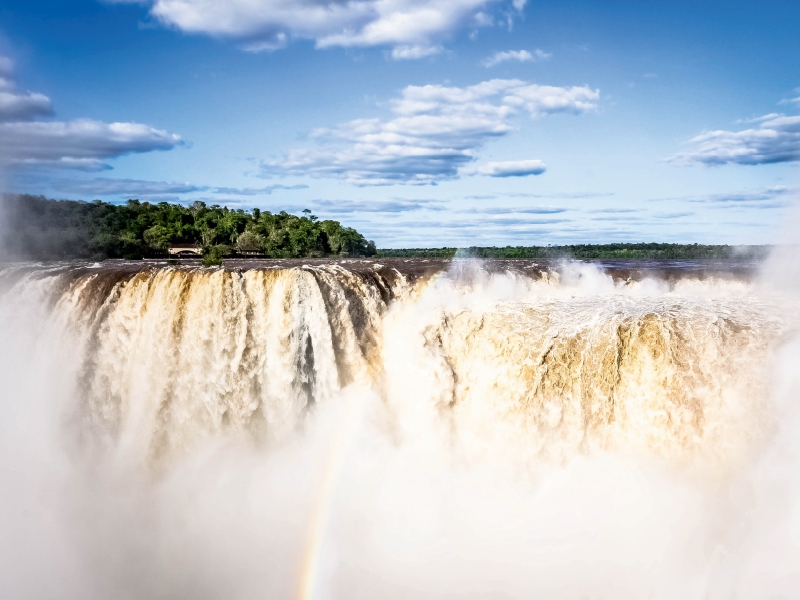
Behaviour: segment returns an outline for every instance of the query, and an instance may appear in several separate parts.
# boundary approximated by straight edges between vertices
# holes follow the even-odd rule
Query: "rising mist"
[[[378,269],[361,273],[335,266],[242,271],[176,268],[7,267],[0,276],[5,394],[2,406],[2,596],[12,598],[221,598],[435,598],[439,597],[666,598],[792,597],[796,588],[798,451],[796,295],[763,282],[728,278],[620,281],[590,267],[571,264],[538,275],[488,274],[469,260],[452,272],[417,281]]]

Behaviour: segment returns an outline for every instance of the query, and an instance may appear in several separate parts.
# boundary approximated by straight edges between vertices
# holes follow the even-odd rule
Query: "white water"
[[[0,596],[11,598],[768,598],[798,598],[800,551],[800,416],[797,409],[800,353],[794,293],[756,282],[682,280],[673,285],[651,280],[623,285],[588,267],[568,266],[561,275],[537,281],[509,274],[489,276],[470,266],[417,287],[327,267],[235,273],[171,269],[114,278],[102,269],[77,275],[60,268],[8,269],[1,275],[0,316],[4,338],[0,367],[4,388],[1,418]],[[387,304],[389,286],[397,299]]]

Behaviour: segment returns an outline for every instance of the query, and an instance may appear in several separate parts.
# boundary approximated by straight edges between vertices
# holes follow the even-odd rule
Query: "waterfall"
[[[54,588],[13,576],[7,592],[18,597],[260,597],[403,598],[447,595],[528,597],[538,589],[545,597],[727,597],[719,573],[741,568],[741,591],[764,585],[757,563],[729,550],[755,540],[735,516],[745,509],[752,527],[764,532],[754,473],[785,425],[776,397],[794,374],[784,366],[793,351],[798,311],[794,297],[741,277],[618,278],[585,264],[496,272],[468,260],[448,270],[413,275],[400,265],[299,264],[286,268],[218,269],[147,265],[17,264],[0,270],[0,311],[7,336],[1,370],[6,386],[4,440],[5,473],[15,464],[36,472],[24,477],[35,515],[50,514],[64,548],[44,551],[27,529],[24,541],[54,569]],[[642,528],[642,541],[621,526],[628,518]],[[40,422],[41,440],[19,437]],[[66,547],[79,557],[61,564]],[[57,457],[37,472],[43,455]],[[497,576],[495,586],[478,574]],[[643,571],[626,570],[639,560]]]

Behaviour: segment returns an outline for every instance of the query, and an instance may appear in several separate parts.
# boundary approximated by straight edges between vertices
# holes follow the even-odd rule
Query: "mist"
[[[11,265],[0,272],[0,375],[5,384],[0,417],[0,530],[0,595],[6,598],[499,598],[791,598],[798,588],[798,516],[800,457],[798,286],[780,275],[792,260],[775,255],[756,281],[717,278],[620,282],[589,266],[569,263],[539,279],[483,272],[478,261],[458,262],[456,269],[426,282],[393,284],[394,301],[385,303],[372,281],[332,267],[236,273],[172,268],[123,276],[101,269]]]

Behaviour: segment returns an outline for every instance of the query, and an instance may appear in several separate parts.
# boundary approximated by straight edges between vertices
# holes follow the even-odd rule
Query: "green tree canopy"
[[[3,253],[16,258],[47,259],[88,258],[97,260],[107,258],[140,258],[164,253],[169,246],[176,244],[197,244],[209,252],[213,246],[217,255],[226,247],[243,252],[262,252],[266,257],[283,258],[370,255],[375,254],[375,245],[354,229],[342,226],[339,222],[330,220],[320,221],[307,210],[301,217],[284,212],[274,213],[257,209],[250,211],[210,205],[198,201],[188,206],[163,202],[156,204],[131,200],[121,205],[102,202],[58,201],[30,195],[5,195],[3,199],[2,211],[6,226]]]

